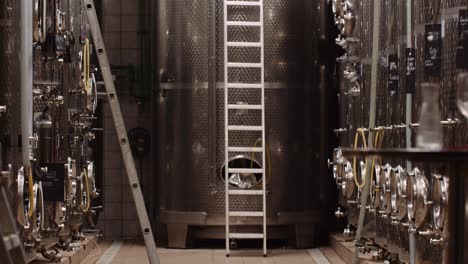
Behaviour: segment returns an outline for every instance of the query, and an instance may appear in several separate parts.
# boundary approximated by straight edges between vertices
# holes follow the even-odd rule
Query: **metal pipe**
[[[410,124],[412,123],[412,94],[407,92],[406,95],[406,148],[412,148],[412,137],[411,139],[412,132]],[[412,0],[407,0],[406,21],[406,33],[407,41],[406,39],[407,48],[413,48],[412,31]],[[415,232],[409,231],[409,244],[410,264],[416,264],[416,239]],[[407,161],[406,167],[407,171],[411,171],[412,165],[410,161]]]
[[[31,151],[30,141],[33,133],[33,99],[32,95],[33,79],[33,63],[32,59],[33,55],[32,41],[33,32],[32,25],[33,27],[32,16],[33,18],[32,9],[32,1],[28,0],[21,0],[20,23],[21,27],[20,34],[21,38],[20,53],[20,73],[21,79],[20,83],[21,105],[21,130],[22,136],[21,140],[22,144],[22,163],[24,167],[30,167]]]
[[[412,122],[412,94],[407,92],[406,97],[406,147],[411,149],[412,145],[412,140],[411,135],[412,133],[410,125]],[[413,47],[412,32],[412,0],[407,0],[407,9],[406,14],[407,12],[406,20],[407,32],[407,39],[406,41],[408,49]],[[410,170],[411,164],[407,163],[408,170]]]
[[[372,131],[375,127],[376,115],[377,80],[379,63],[379,50],[380,42],[379,40],[381,19],[381,0],[374,0],[373,21],[373,36],[372,63],[370,105],[369,129],[368,144],[368,148],[373,148],[373,136],[374,132]],[[364,226],[365,217],[367,200],[369,195],[370,185],[371,166],[372,161],[372,157],[366,157],[366,167],[365,183],[362,192],[361,201],[361,205],[358,223],[358,228],[356,234],[356,244],[359,244],[361,239]],[[356,245],[354,263],[359,264],[359,247]]]
[[[208,62],[208,120],[209,124],[208,139],[208,166],[211,174],[212,180],[211,184],[212,188],[211,192],[214,193],[214,185],[216,181],[216,176],[217,172],[216,167],[216,161],[217,125],[216,82],[216,10],[216,0],[209,0],[209,27],[208,50],[209,55]]]

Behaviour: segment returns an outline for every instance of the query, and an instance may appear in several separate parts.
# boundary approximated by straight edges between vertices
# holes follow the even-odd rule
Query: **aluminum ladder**
[[[157,252],[155,241],[145,204],[138,177],[125,126],[123,117],[117,95],[108,58],[105,48],[103,39],[93,0],[83,0],[84,8],[86,12],[97,56],[104,82],[108,100],[111,110],[115,127],[119,141],[123,159],[126,169],[127,175],[131,190],[141,230],[144,239],[150,264],[159,264],[160,262]]]
[[[264,4],[263,0],[243,1],[224,0],[224,76],[225,140],[225,200],[226,256],[229,257],[230,253],[230,239],[263,239],[263,255],[267,257],[267,234],[266,211],[266,176],[265,127],[265,97],[264,74],[264,19],[263,8]],[[247,174],[262,174],[262,180],[261,189],[250,190],[234,189],[230,188],[229,177],[230,173]],[[230,223],[232,217],[262,218],[262,233],[237,233],[231,232]],[[257,196],[262,196],[262,211],[246,212],[248,211],[230,211],[230,196],[242,196],[246,197]],[[229,167],[230,158],[237,153],[256,153],[261,154],[262,160],[262,168],[233,168]],[[260,111],[261,123],[255,126],[251,125],[230,125],[230,118],[234,111],[256,111]],[[242,133],[261,133],[261,146],[232,146],[229,137],[229,132],[233,132]],[[258,98],[258,89],[261,93],[260,104],[244,104],[234,103],[229,100],[229,94],[232,89],[243,89],[246,91],[257,91],[257,93],[253,92]],[[254,49],[260,57],[260,62],[256,62],[248,61],[249,57],[243,58],[242,62],[236,61],[230,61],[230,49],[245,48]],[[253,42],[245,41],[229,40],[228,33],[230,29],[235,29],[237,26],[248,31],[259,32],[258,40]],[[258,78],[256,82],[245,82],[233,81],[229,74],[231,69],[255,69]],[[253,8],[258,12],[257,21],[233,20],[228,20],[233,16],[231,12],[235,12],[234,17],[250,18]]]

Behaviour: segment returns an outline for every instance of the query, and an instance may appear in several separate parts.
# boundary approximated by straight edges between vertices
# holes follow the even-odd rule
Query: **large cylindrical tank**
[[[158,113],[156,122],[158,155],[159,201],[160,222],[168,234],[169,246],[184,247],[188,238],[224,238],[225,195],[223,178],[221,172],[224,165],[224,125],[223,6],[223,1],[216,0],[214,12],[210,12],[210,1],[188,0],[161,0],[158,9],[158,25],[156,29],[158,37],[159,84]],[[319,100],[314,70],[316,66],[315,41],[318,34],[316,23],[317,2],[308,0],[265,0],[264,14],[265,32],[266,140],[270,161],[267,169],[268,181],[267,210],[270,238],[286,239],[294,236],[297,248],[309,246],[313,243],[314,224],[318,222],[320,193],[318,143],[319,128],[317,124],[319,112]],[[232,210],[253,211],[261,210],[261,199],[241,197],[230,201]],[[216,75],[215,86],[209,85],[209,45],[213,32],[216,39]],[[239,103],[252,103],[256,96],[250,91],[240,89],[229,96]],[[258,137],[238,135],[230,137],[237,145],[254,146]],[[258,122],[258,116],[240,112],[237,117],[239,122]],[[255,164],[262,161],[250,153],[239,153],[245,164]],[[231,32],[233,41],[241,41],[249,38],[243,28]],[[239,220],[233,223],[239,229],[261,223],[254,221]],[[250,77],[248,73],[239,71],[237,75],[239,79],[246,80]],[[210,30],[210,16],[214,14],[215,24],[214,31]],[[234,56],[246,56],[240,49]],[[215,125],[215,131],[210,131],[211,119]],[[209,110],[215,103],[216,111]],[[215,96],[210,97],[210,88]]]

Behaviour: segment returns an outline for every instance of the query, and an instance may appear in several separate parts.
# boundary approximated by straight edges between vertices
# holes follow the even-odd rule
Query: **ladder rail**
[[[228,4],[226,0],[224,2],[224,17],[223,21],[224,29],[224,81],[225,87],[224,104],[225,114],[224,118],[225,124],[225,149],[225,167],[226,165],[225,174],[225,238],[226,256],[229,256],[230,252],[230,247],[229,243],[230,235],[230,218],[228,213],[229,209],[229,157],[228,146],[229,138],[228,140],[229,132],[228,128],[229,124],[229,113],[228,104],[229,84],[228,51]]]
[[[267,245],[266,214],[267,216],[266,207],[266,157],[265,148],[266,144],[265,121],[265,76],[265,64],[264,57],[265,59],[264,48],[264,14],[263,10],[264,4],[264,0],[260,0],[260,24],[261,22],[260,31],[261,55],[261,81],[262,85],[261,92],[261,103],[263,107],[262,116],[262,125],[263,129],[262,134],[262,146],[263,150],[262,155],[262,161],[264,170],[262,184],[262,189],[264,190],[263,195],[263,253],[265,257],[267,254]]]
[[[224,79],[225,85],[224,90],[225,138],[225,190],[226,244],[226,256],[230,255],[229,239],[263,239],[263,255],[267,256],[267,221],[266,217],[267,213],[266,202],[266,142],[265,119],[265,74],[264,31],[264,0],[260,0],[253,2],[234,1],[230,0],[224,0]],[[230,190],[229,181],[229,177],[230,173],[261,173],[263,177],[261,190]],[[235,152],[248,150],[255,152],[261,152],[262,162],[262,169],[233,168],[229,168],[229,154]],[[262,211],[254,212],[236,212],[230,211],[229,195],[262,195]],[[230,233],[230,216],[256,217],[262,217],[262,233],[255,234]],[[251,89],[261,89],[261,103],[258,105],[238,105],[229,103],[229,94],[230,88]],[[229,110],[235,110],[261,110],[261,126],[257,125],[229,125]],[[261,132],[262,147],[249,147],[245,146],[239,147],[230,146],[229,131],[241,131],[245,133],[251,133],[256,131]],[[228,6],[254,6],[259,7],[259,21],[228,21]],[[261,62],[233,62],[229,61],[229,47],[250,47],[259,48]],[[256,68],[260,69],[260,82],[256,83],[230,83],[229,72],[233,68]],[[228,34],[230,27],[239,27],[260,28],[260,40],[257,42],[229,40]]]
[[[110,106],[115,127],[118,136],[123,159],[124,161],[136,211],[138,217],[141,230],[146,246],[147,253],[151,264],[159,264],[160,262],[157,252],[156,245],[140,185],[135,165],[126,130],[124,121],[111,72],[110,66],[103,39],[93,0],[84,0],[84,8],[86,12],[92,35],[94,44],[96,51],[101,72],[103,77],[108,100]]]

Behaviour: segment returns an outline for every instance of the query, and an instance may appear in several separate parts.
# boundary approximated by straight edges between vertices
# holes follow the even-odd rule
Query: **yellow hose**
[[[84,87],[85,91],[89,94],[90,94],[91,87],[89,83],[90,77],[90,44],[89,39],[86,39],[85,41],[83,53],[83,69]]]
[[[85,212],[85,213],[89,211],[91,205],[90,192],[90,188],[89,183],[88,174],[86,169],[84,169],[85,182],[86,188],[86,194],[87,198],[86,202],[86,206],[87,207],[83,208],[83,212]]]
[[[359,135],[361,135],[363,143],[365,149],[367,149],[367,145],[365,136],[364,131],[363,129],[357,129],[356,136],[355,134],[354,149],[356,150],[358,146],[359,140]],[[357,178],[357,174],[356,165],[357,159],[355,156],[353,159],[353,165],[354,179],[356,186],[360,189],[362,189],[364,187],[365,183],[365,176],[362,180],[362,183],[360,184]]]
[[[359,142],[359,136],[360,134],[363,142],[363,144],[365,149],[367,149],[367,145],[365,136],[364,131],[363,129],[358,129],[356,133],[354,145],[354,149],[356,150]],[[376,148],[380,148],[382,146],[383,142],[384,131],[382,129],[378,129],[375,136],[374,141],[374,145]],[[353,165],[354,179],[356,186],[360,189],[364,188],[365,182],[365,176],[363,179],[362,183],[359,183],[357,176],[356,164],[357,160],[355,156],[353,159]],[[374,179],[374,177],[375,171],[374,173],[376,157],[375,159],[375,156],[372,161],[371,172],[371,183]]]
[[[265,144],[266,155],[267,161],[268,171],[268,175],[266,181],[266,183],[269,183],[271,179],[272,176],[271,171],[271,163],[269,149],[268,144]],[[253,167],[255,156],[255,151],[252,152],[251,160],[251,164],[250,168],[252,169]],[[262,142],[262,140],[258,138],[254,145],[254,149],[258,144]],[[256,187],[261,184],[259,182],[256,186]]]
[[[27,170],[28,174],[29,194],[29,206],[28,215],[31,219],[33,217],[34,213],[34,208],[35,204],[34,197],[34,182],[33,178],[32,169],[29,167]]]

